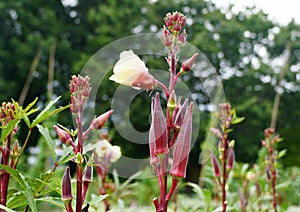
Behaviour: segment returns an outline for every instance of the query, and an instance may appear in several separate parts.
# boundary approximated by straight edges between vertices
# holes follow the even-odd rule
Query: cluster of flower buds
[[[171,13],[167,13],[165,19],[164,17],[165,25],[168,29],[169,30],[173,33],[177,32],[178,33],[182,31],[186,23],[186,16],[185,16],[181,13],[176,11],[176,12]]]
[[[231,169],[232,171],[235,159],[235,155],[233,147],[234,146],[230,147],[229,148],[226,152],[225,150],[224,153],[219,155],[221,160],[223,164],[225,160],[226,161],[226,165],[225,170],[221,170],[226,173],[225,176],[227,178],[230,171]],[[213,152],[211,154],[212,165],[213,167],[214,176],[219,179],[221,176],[221,171],[219,163],[217,158]],[[224,157],[222,156],[227,155]]]
[[[179,43],[180,44],[184,44],[186,41],[186,32],[184,28],[186,21],[186,16],[185,16],[181,13],[176,11],[171,14],[172,13],[167,13],[166,17],[164,18],[165,24],[162,30],[163,34],[163,40],[164,46],[169,47],[170,47],[177,44],[177,39]]]
[[[276,170],[274,164],[277,158],[275,147],[275,144],[282,140],[279,136],[280,135],[275,135],[275,130],[272,128],[268,128],[264,130],[265,138],[266,139],[262,140],[262,146],[266,148],[267,148],[268,154],[265,160],[266,167],[266,171],[267,179],[270,180],[273,176],[275,172],[275,176],[276,174]]]
[[[222,125],[226,128],[224,129],[229,129],[230,126],[232,122],[231,105],[228,103],[221,103],[219,106],[219,118],[222,123],[224,123],[224,125]]]
[[[80,75],[76,76],[72,76],[69,86],[71,94],[71,104],[70,109],[73,114],[77,114],[78,112],[83,110],[83,107],[87,99],[90,95],[91,89],[89,82],[90,82],[90,78],[87,76],[83,77]]]
[[[16,111],[17,113],[16,108],[14,104],[10,102],[6,103],[7,102],[3,102],[1,107],[0,110],[0,122],[2,125],[3,126],[7,125],[7,124],[9,121],[14,119],[15,117]]]
[[[84,139],[87,138],[88,134],[93,130],[98,130],[102,128],[107,121],[111,115],[113,111],[111,109],[103,114],[93,119],[93,120],[90,126],[83,134]],[[73,140],[71,133],[66,129],[55,125],[54,128],[61,142],[65,144],[70,145],[73,147],[75,153],[78,153],[78,149]]]
[[[229,103],[223,103],[219,105],[219,110],[218,117],[220,121],[219,126],[218,128],[212,128],[210,129],[213,134],[218,138],[219,142],[218,148],[219,152],[219,157],[222,163],[222,164],[226,164],[226,167],[222,167],[226,170],[222,170],[223,174],[224,172],[225,174],[226,179],[230,171],[233,167],[235,158],[234,149],[235,140],[228,140],[228,135],[229,129],[233,119],[235,118],[235,111],[231,109],[231,107]],[[215,177],[219,178],[221,175],[221,171],[219,163],[217,158],[213,152],[211,154],[211,160]]]
[[[188,160],[189,152],[191,147],[192,131],[192,118],[193,102],[191,102],[185,113],[183,121],[180,127],[180,131],[178,135],[177,140],[175,144],[174,151],[173,155],[174,155],[172,167],[170,171],[170,175],[176,178],[180,178],[181,179],[186,177],[186,169]]]
[[[160,96],[157,92],[155,96],[152,100],[151,111],[152,116],[152,120],[149,135],[150,160],[150,164],[154,166],[158,166],[157,165],[165,155],[169,153],[170,149],[174,146],[173,158],[173,162],[170,173],[173,177],[180,178],[185,178],[186,172],[186,166],[188,161],[188,157],[190,149],[190,145],[192,132],[192,116],[193,102],[188,107],[188,100],[186,100],[182,106],[179,101],[176,105],[176,97],[174,93],[171,99],[175,98],[173,103],[168,103],[168,107],[169,106],[173,108],[172,119],[170,117],[171,123],[167,123],[163,112],[160,103]],[[169,135],[167,127],[170,124],[173,128],[172,139],[169,139]],[[165,169],[162,170],[163,174],[167,171],[165,165]]]
[[[272,190],[272,197],[273,195],[272,202],[275,212],[277,209],[277,193],[276,189],[277,175],[276,164],[276,160],[284,155],[284,150],[280,153],[277,152],[276,148],[276,144],[283,140],[279,137],[278,133],[276,136],[275,131],[273,128],[266,128],[264,132],[265,136],[265,140],[262,141],[262,143],[263,147],[267,149],[267,154],[265,160],[265,169],[267,180],[269,181],[271,190]]]

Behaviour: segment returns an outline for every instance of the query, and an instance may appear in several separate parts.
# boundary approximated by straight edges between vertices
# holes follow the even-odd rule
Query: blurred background
[[[286,14],[284,20],[274,14],[267,14],[270,10],[262,10],[253,3],[245,6],[238,4],[228,4],[223,1],[181,0],[142,0],[138,1],[126,0],[60,0],[41,1],[37,0],[20,0],[16,1],[0,1],[0,102],[14,100],[26,105],[39,96],[38,106],[43,107],[44,103],[58,96],[63,96],[58,105],[65,105],[69,103],[69,93],[68,88],[70,77],[74,74],[79,74],[83,66],[94,53],[111,42],[129,35],[149,32],[160,33],[166,12],[178,11],[187,15],[187,25],[188,41],[203,52],[222,78],[226,98],[237,111],[238,116],[245,117],[245,121],[235,126],[231,137],[236,140],[236,157],[237,161],[253,163],[257,160],[264,129],[271,126],[285,139],[278,148],[287,150],[287,155],[281,160],[284,167],[299,166],[300,112],[299,108],[300,98],[300,25]],[[197,140],[190,157],[188,177],[191,181],[197,182],[200,168],[198,161],[202,143],[205,139],[210,124],[210,111],[204,108],[201,112],[201,123]],[[147,131],[150,127],[148,120],[150,109],[149,92],[138,95],[130,110],[131,122],[139,131]],[[111,123],[113,142],[121,147],[124,155],[146,158],[149,154],[147,145],[141,146],[127,141],[115,132]],[[110,108],[110,102],[117,85],[107,81],[97,96],[96,113],[100,114]],[[70,113],[66,111],[56,118],[60,124],[72,126]],[[193,93],[206,93],[192,80],[186,80]],[[148,67],[158,66],[166,67],[165,61],[161,60],[161,64],[147,63]],[[198,102],[204,106],[210,102],[206,97]],[[36,145],[34,141],[30,145]]]

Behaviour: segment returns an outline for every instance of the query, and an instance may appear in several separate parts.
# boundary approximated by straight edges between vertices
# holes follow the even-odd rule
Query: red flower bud
[[[222,134],[219,129],[211,127],[210,130],[216,137],[221,138],[222,136]]]
[[[170,33],[166,27],[164,26],[163,30],[162,28],[163,36],[163,43],[165,47],[169,47],[172,46],[173,40],[172,42],[172,37]]]
[[[270,138],[274,133],[274,129],[272,128],[267,128],[266,130],[265,128],[264,135],[265,133],[265,138]]]
[[[218,161],[214,153],[212,151],[211,155],[212,163],[215,177],[220,177],[220,169]]]
[[[105,113],[99,116],[92,121],[91,126],[94,129],[98,130],[102,128],[108,119],[111,115],[113,111],[114,110],[110,110]]]
[[[183,30],[183,32],[179,34],[178,39],[178,41],[182,44],[184,44],[186,41],[187,34],[185,30]]]
[[[62,199],[64,202],[72,200],[73,198],[72,194],[71,179],[69,167],[67,166],[64,173],[62,181]]]
[[[191,102],[189,106],[188,111],[186,112],[184,120],[182,124],[181,129],[178,135],[177,142],[175,143],[174,152],[173,156],[174,155],[172,167],[170,171],[170,175],[174,177],[181,178],[185,178],[186,174],[186,168],[188,160],[188,158],[190,150],[192,134],[192,116],[193,102]]]
[[[194,55],[184,62],[183,63],[181,67],[181,72],[187,72],[191,70],[193,66],[198,55],[198,53],[195,53]]]
[[[188,99],[186,99],[182,106],[179,109],[177,113],[174,121],[174,125],[176,129],[180,130],[180,128],[182,124],[185,117],[186,112],[188,103]]]
[[[15,156],[19,156],[19,152],[21,148],[20,148],[17,139],[13,144],[12,149],[11,147],[11,152],[12,156],[17,157]]]
[[[83,200],[85,199],[87,192],[88,188],[90,184],[93,180],[92,181],[93,177],[93,167],[91,166],[87,166],[83,176],[83,187],[82,196]]]
[[[151,110],[152,116],[152,120],[151,127],[154,132],[151,136],[155,135],[154,136],[155,142],[155,146],[154,153],[155,155],[168,153],[168,143],[166,124],[163,112],[160,103],[160,98],[159,93],[156,93],[156,94],[155,98],[152,98],[152,112]]]
[[[155,138],[154,125],[151,125],[149,133],[149,142],[150,158],[150,165],[154,165],[158,163],[159,163],[159,159],[155,153],[155,143],[156,139]],[[153,103],[151,106],[153,107]],[[154,109],[150,110],[153,111],[153,110]]]
[[[234,162],[235,158],[235,154],[233,149],[231,147],[229,150],[228,156],[228,160],[227,167],[228,169],[232,169],[233,167]]]
[[[59,138],[63,143],[67,144],[71,142],[72,140],[71,135],[67,132],[56,125],[54,125],[54,129],[55,129]]]
[[[93,166],[87,166],[83,176],[83,182],[90,182],[90,184],[93,180]]]

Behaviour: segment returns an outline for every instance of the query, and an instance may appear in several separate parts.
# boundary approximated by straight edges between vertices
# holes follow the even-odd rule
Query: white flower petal
[[[95,151],[98,156],[98,157],[102,158],[106,153],[110,151],[112,145],[107,140],[103,139],[104,140],[98,140],[96,144]]]
[[[133,88],[138,89],[143,88],[148,90],[148,88],[153,88],[155,83],[155,81],[152,75],[148,73],[148,70],[144,62],[131,50],[127,51],[124,51],[120,53],[120,59],[115,65],[113,69],[113,73],[114,73],[109,79],[116,82],[117,83],[133,87]],[[145,79],[148,82],[142,82],[139,80],[137,84],[136,82],[137,79]]]

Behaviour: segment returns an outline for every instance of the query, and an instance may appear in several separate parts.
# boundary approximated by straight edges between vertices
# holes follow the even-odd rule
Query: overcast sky
[[[271,19],[283,25],[285,25],[289,23],[292,19],[293,18],[295,18],[296,22],[300,24],[300,1],[296,0],[211,0],[219,7],[225,7],[231,3],[236,6],[235,9],[240,10],[241,10],[246,6],[252,6],[254,5],[261,9],[268,14]]]

